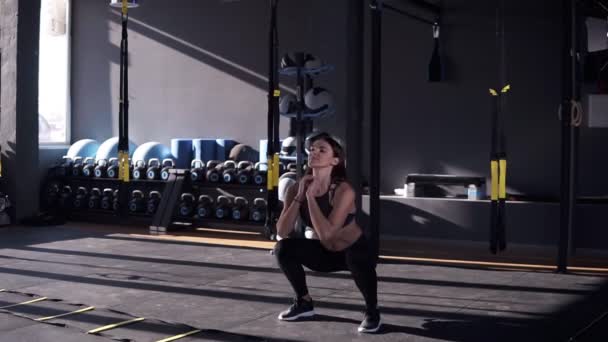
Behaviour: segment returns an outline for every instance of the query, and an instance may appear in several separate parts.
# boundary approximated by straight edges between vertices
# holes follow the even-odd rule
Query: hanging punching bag
[[[442,67],[440,55],[439,50],[439,26],[436,22],[433,26],[433,32],[434,46],[432,55],[431,60],[429,64],[429,82],[438,82],[442,81],[443,77]]]

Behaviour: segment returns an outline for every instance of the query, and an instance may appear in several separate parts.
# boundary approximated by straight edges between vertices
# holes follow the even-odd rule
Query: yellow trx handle
[[[268,162],[267,169],[267,190],[272,190],[273,188],[273,159],[272,155],[267,155],[267,164]]]
[[[506,178],[507,162],[504,158],[499,161],[499,177],[498,181],[499,183],[498,196],[501,200],[506,198]]]
[[[499,166],[497,161],[492,160],[491,163],[491,200],[497,200],[498,198],[498,179],[499,173],[498,166]]]
[[[280,163],[279,158],[279,154],[277,153],[274,154],[273,165],[273,169],[274,167],[273,174],[273,188],[276,187],[278,188],[278,185],[280,173],[279,167]]]
[[[129,155],[128,151],[120,151],[118,152],[119,164],[119,173],[118,178],[123,181],[125,182],[129,182],[130,173],[129,166]]]
[[[127,14],[128,8],[128,4],[127,0],[122,0],[122,14],[126,16]]]
[[[281,93],[279,89],[275,89],[277,90],[274,90],[273,95],[275,97],[280,97],[280,93]]]

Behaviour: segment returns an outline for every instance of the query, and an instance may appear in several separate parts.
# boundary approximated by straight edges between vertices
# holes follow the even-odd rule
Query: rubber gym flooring
[[[599,269],[580,269],[573,274],[557,274],[548,267],[504,265],[425,260],[420,258],[382,258],[378,266],[380,303],[384,327],[379,334],[362,335],[355,332],[363,315],[363,300],[348,273],[322,274],[308,271],[308,283],[315,302],[316,317],[298,322],[281,322],[276,319],[278,313],[290,305],[292,294],[289,286],[269,251],[273,243],[254,235],[206,231],[159,237],[147,235],[147,229],[73,224],[55,227],[9,227],[0,229],[0,341],[172,341],[244,341],[566,341],[591,323],[597,321],[574,340],[579,341],[608,341],[608,318],[601,315],[608,310],[608,271]],[[393,254],[401,248],[414,255],[423,249],[438,248],[421,243],[396,244],[383,240],[383,254]],[[517,260],[550,261],[554,250],[519,249],[528,259],[519,256]],[[469,255],[440,248],[443,259],[467,259]],[[596,265],[608,265],[601,256],[595,256]]]

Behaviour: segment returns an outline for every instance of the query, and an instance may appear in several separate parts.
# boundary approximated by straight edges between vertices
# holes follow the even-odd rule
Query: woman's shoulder
[[[336,194],[347,194],[351,193],[354,194],[355,192],[353,186],[347,181],[342,181],[336,182],[336,186],[335,191]]]

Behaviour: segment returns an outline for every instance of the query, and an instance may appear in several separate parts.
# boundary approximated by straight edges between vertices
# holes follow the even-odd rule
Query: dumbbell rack
[[[215,200],[220,194],[232,199],[237,196],[245,197],[251,205],[254,198],[265,198],[266,194],[266,190],[264,186],[248,184],[244,185],[243,184],[199,182],[192,182],[189,176],[189,170],[179,169],[172,169],[162,198],[157,211],[150,226],[150,233],[154,235],[166,234],[172,227],[197,226],[203,226],[207,228],[230,229],[235,229],[244,231],[261,232],[267,235],[269,234],[265,230],[265,221],[256,222],[245,220],[236,220],[229,218],[220,219],[213,217],[201,218],[196,214],[192,214],[185,217],[180,215],[178,211],[181,194],[190,193],[196,198],[203,194],[208,195]]]
[[[135,190],[140,190],[147,194],[151,191],[158,191],[162,194],[155,213],[151,214],[144,212],[129,212],[128,217],[121,217],[118,211],[96,208],[91,210],[86,204],[81,208],[75,208],[71,205],[60,211],[69,220],[94,222],[108,224],[123,224],[139,226],[149,226],[150,233],[155,235],[166,234],[170,229],[179,227],[183,228],[195,226],[210,228],[241,230],[255,232],[260,232],[270,237],[270,232],[265,231],[265,221],[258,222],[243,220],[208,218],[201,219],[196,214],[189,217],[180,217],[178,210],[181,193],[192,193],[197,199],[200,194],[207,194],[215,199],[219,195],[225,195],[232,199],[236,196],[245,197],[252,204],[254,198],[266,198],[266,189],[263,185],[201,182],[192,182],[189,176],[190,170],[186,169],[170,169],[168,180],[155,180],[133,179],[128,183],[128,194]],[[90,192],[94,188],[98,188],[102,191],[107,188],[115,190],[119,188],[119,180],[112,178],[102,178],[79,176],[58,176],[51,170],[47,183],[56,182],[62,186],[71,186],[72,194],[68,201],[73,201],[76,192],[79,187],[85,187]]]

